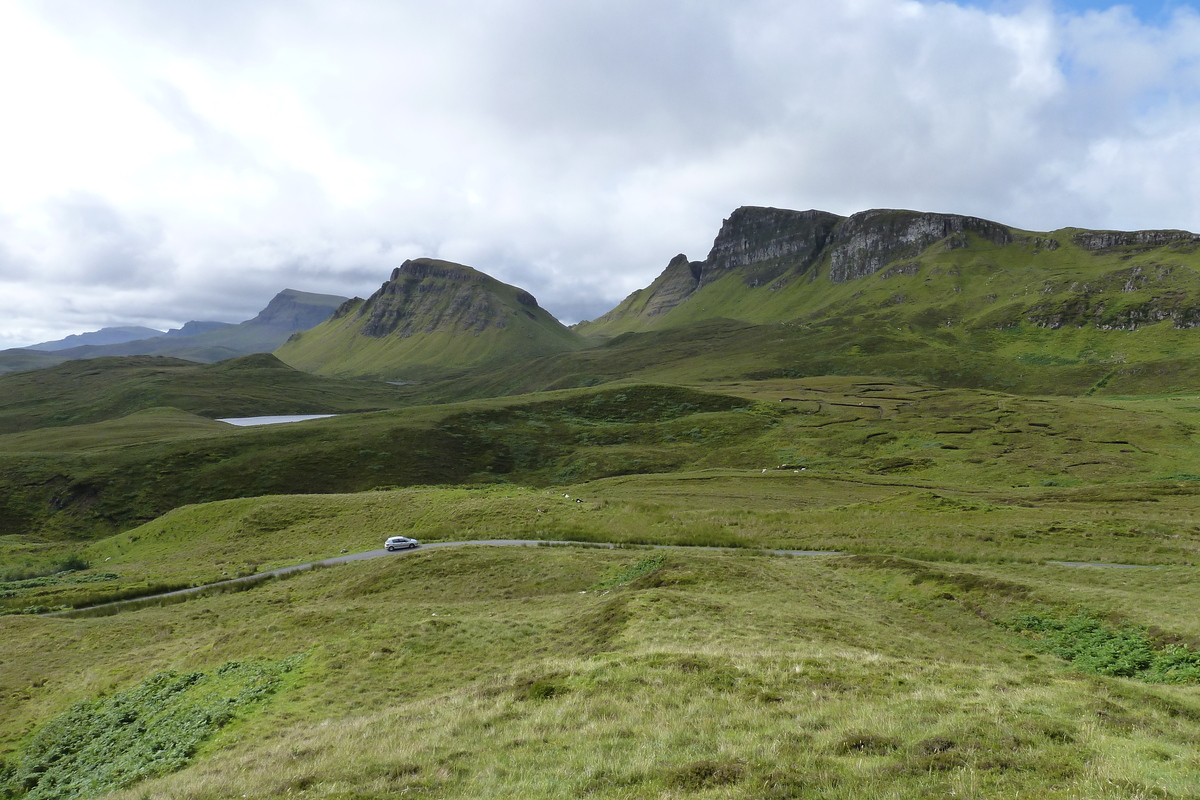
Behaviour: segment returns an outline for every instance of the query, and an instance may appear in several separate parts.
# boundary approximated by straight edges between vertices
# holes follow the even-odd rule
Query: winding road
[[[319,561],[285,567],[199,586],[75,609],[67,609],[38,615],[46,617],[92,614],[105,610],[112,610],[114,614],[124,607],[164,598],[181,598],[239,584],[259,582],[271,578],[311,569],[388,556],[402,555],[434,549],[474,545],[493,546],[576,546],[614,549],[628,546],[611,543],[599,543],[545,540],[495,539],[429,543],[400,551],[373,550],[339,556]],[[628,545],[637,549],[679,549],[738,552],[738,548],[729,548],[677,545]],[[762,554],[801,556],[841,555],[840,551],[794,550],[754,550]]]
[[[577,546],[615,549],[619,548],[692,550],[726,552],[739,552],[739,548],[679,545],[627,545],[612,543],[577,542],[561,540],[494,539],[428,543],[407,550],[393,551],[381,549],[343,555],[319,561],[279,568],[250,575],[184,589],[76,609],[69,609],[41,614],[46,617],[92,614],[106,610],[117,613],[124,607],[164,598],[182,598],[240,584],[257,582],[318,567],[325,567],[388,556],[393,556],[449,547],[472,546]],[[755,550],[746,552],[754,552],[766,555],[811,557],[816,556],[843,555],[843,551],[809,550]],[[1118,568],[1137,568],[1143,565],[1115,564],[1084,562],[1050,561],[1045,563],[1074,567]]]

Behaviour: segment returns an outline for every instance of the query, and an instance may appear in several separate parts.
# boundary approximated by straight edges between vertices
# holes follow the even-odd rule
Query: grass
[[[908,797],[940,795],[1078,797],[1186,796],[1200,774],[1193,746],[1200,719],[1193,689],[1076,673],[1060,658],[1030,650],[1029,640],[977,615],[977,603],[1013,617],[1027,608],[1064,608],[1055,591],[1040,592],[1037,565],[1008,565],[1008,584],[1034,586],[1031,597],[1004,594],[970,567],[952,567],[954,598],[936,581],[912,582],[913,566],[848,559],[748,558],[732,554],[671,552],[650,572],[634,578],[644,554],[582,548],[478,549],[420,553],[307,573],[245,593],[202,598],[180,606],[85,621],[6,617],[0,623],[19,660],[6,666],[0,718],[7,748],[29,739],[20,734],[100,693],[115,696],[165,671],[212,673],[228,661],[306,657],[276,695],[219,729],[181,770],[139,783],[115,798],[270,796],[361,797],[420,792],[456,797],[618,797],[700,792],[711,797]],[[1131,617],[1151,616],[1173,580],[1161,571],[1147,571]],[[1084,572],[1059,568],[1074,600],[1097,600]],[[73,644],[53,650],[26,646],[49,635]],[[597,591],[606,578],[623,574],[631,580]],[[1198,635],[1194,616],[1180,633]]]
[[[1196,437],[1200,399],[1194,392],[1126,393],[1115,365],[1018,349],[1037,374],[1113,375],[1090,397],[1026,396],[859,374],[746,377],[764,363],[748,352],[778,328],[719,322],[710,329],[749,354],[737,371],[679,330],[640,335],[571,356],[591,365],[554,392],[418,406],[269,429],[220,429],[193,413],[171,409],[0,436],[0,637],[0,776],[14,799],[39,774],[66,791],[113,798],[368,797],[415,794],[449,797],[910,797],[1191,798],[1200,784],[1200,711],[1192,669],[1200,645]],[[393,533],[427,542],[511,538],[580,542],[578,547],[434,549],[302,573],[247,588],[104,616],[51,619],[17,612],[94,604],[164,586],[187,586],[378,547]],[[230,665],[296,665],[231,715],[158,751],[137,750],[135,730],[170,731],[209,698],[241,696]],[[663,341],[694,356],[671,367],[680,383],[708,376],[707,389],[613,381],[599,370]],[[104,744],[121,772],[100,777],[98,758],[70,763],[45,757],[60,732]],[[114,711],[199,674],[158,717]],[[512,371],[505,392],[536,384],[549,361]],[[767,556],[764,549],[839,550],[846,555],[809,558]],[[889,352],[863,339],[855,359],[867,371]],[[1055,561],[1137,564],[1137,569],[1071,568]],[[723,551],[633,549],[648,544],[719,546]],[[408,402],[435,394],[433,386],[397,391]],[[482,395],[500,386],[495,375],[474,385]],[[565,388],[600,376],[605,385]]]
[[[119,419],[150,409],[175,409],[208,419],[283,413],[338,413],[398,407],[401,403],[394,387],[316,377],[290,368],[269,354],[258,354],[206,365],[173,358],[146,356],[110,357],[66,362],[49,368],[0,375],[0,434],[16,433],[43,428],[81,425]],[[159,420],[165,425],[179,424],[171,420]]]
[[[402,273],[365,301],[348,308],[315,328],[296,334],[276,351],[280,358],[297,368],[328,375],[412,381],[463,371],[491,362],[493,367],[583,346],[583,339],[540,308],[527,292],[500,282],[469,267],[430,259],[418,259],[401,267]]]
[[[900,486],[949,494],[1001,492],[1017,503],[1059,487],[1064,500],[1098,489],[1113,499],[1123,491],[1158,497],[1191,492],[1200,461],[1186,443],[1198,426],[1194,394],[1132,401],[1091,398],[1032,398],[971,390],[945,390],[878,379],[829,377],[803,380],[730,381],[705,392],[674,386],[620,385],[346,416],[289,426],[210,430],[203,421],[173,413],[140,415],[113,422],[0,437],[0,535],[58,541],[116,533],[186,504],[269,494],[348,492],[417,485],[482,484],[553,487],[629,475],[732,468]]]
[[[126,787],[159,775],[174,772],[186,765],[205,740],[273,693],[298,659],[294,658],[275,664],[228,662],[211,673],[160,671],[133,687],[94,701],[82,701],[43,725],[13,764],[7,765],[0,791],[32,800],[75,800]]]

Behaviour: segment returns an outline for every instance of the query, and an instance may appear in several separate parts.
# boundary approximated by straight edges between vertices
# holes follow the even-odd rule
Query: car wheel
[[[391,546],[387,546],[386,549],[386,550],[390,552],[394,550],[395,549]]]

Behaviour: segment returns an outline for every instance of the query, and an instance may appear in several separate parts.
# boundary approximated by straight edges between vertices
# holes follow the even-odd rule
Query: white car
[[[385,543],[386,550],[391,551],[407,548],[416,548],[419,544],[418,540],[403,536],[394,536],[387,539]]]

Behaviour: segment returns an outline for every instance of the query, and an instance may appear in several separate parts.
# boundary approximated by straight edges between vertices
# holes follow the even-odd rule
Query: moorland
[[[558,328],[528,293],[446,262],[410,261],[371,299],[355,299],[275,352],[208,364],[152,356],[104,357],[0,376],[0,798],[436,797],[743,798],[1186,798],[1200,796],[1200,439],[1198,243],[1186,232],[1026,232],[971,218],[892,211],[852,216],[741,208],[727,220],[705,261],[675,258],[657,281],[596,321]],[[546,546],[436,548],[306,571],[178,601],[153,594],[377,548],[395,533],[430,542],[529,538]],[[234,429],[220,417],[323,412],[339,416],[289,425]],[[773,556],[772,550],[830,551],[816,556]],[[95,607],[120,598],[138,600],[123,610]]]

